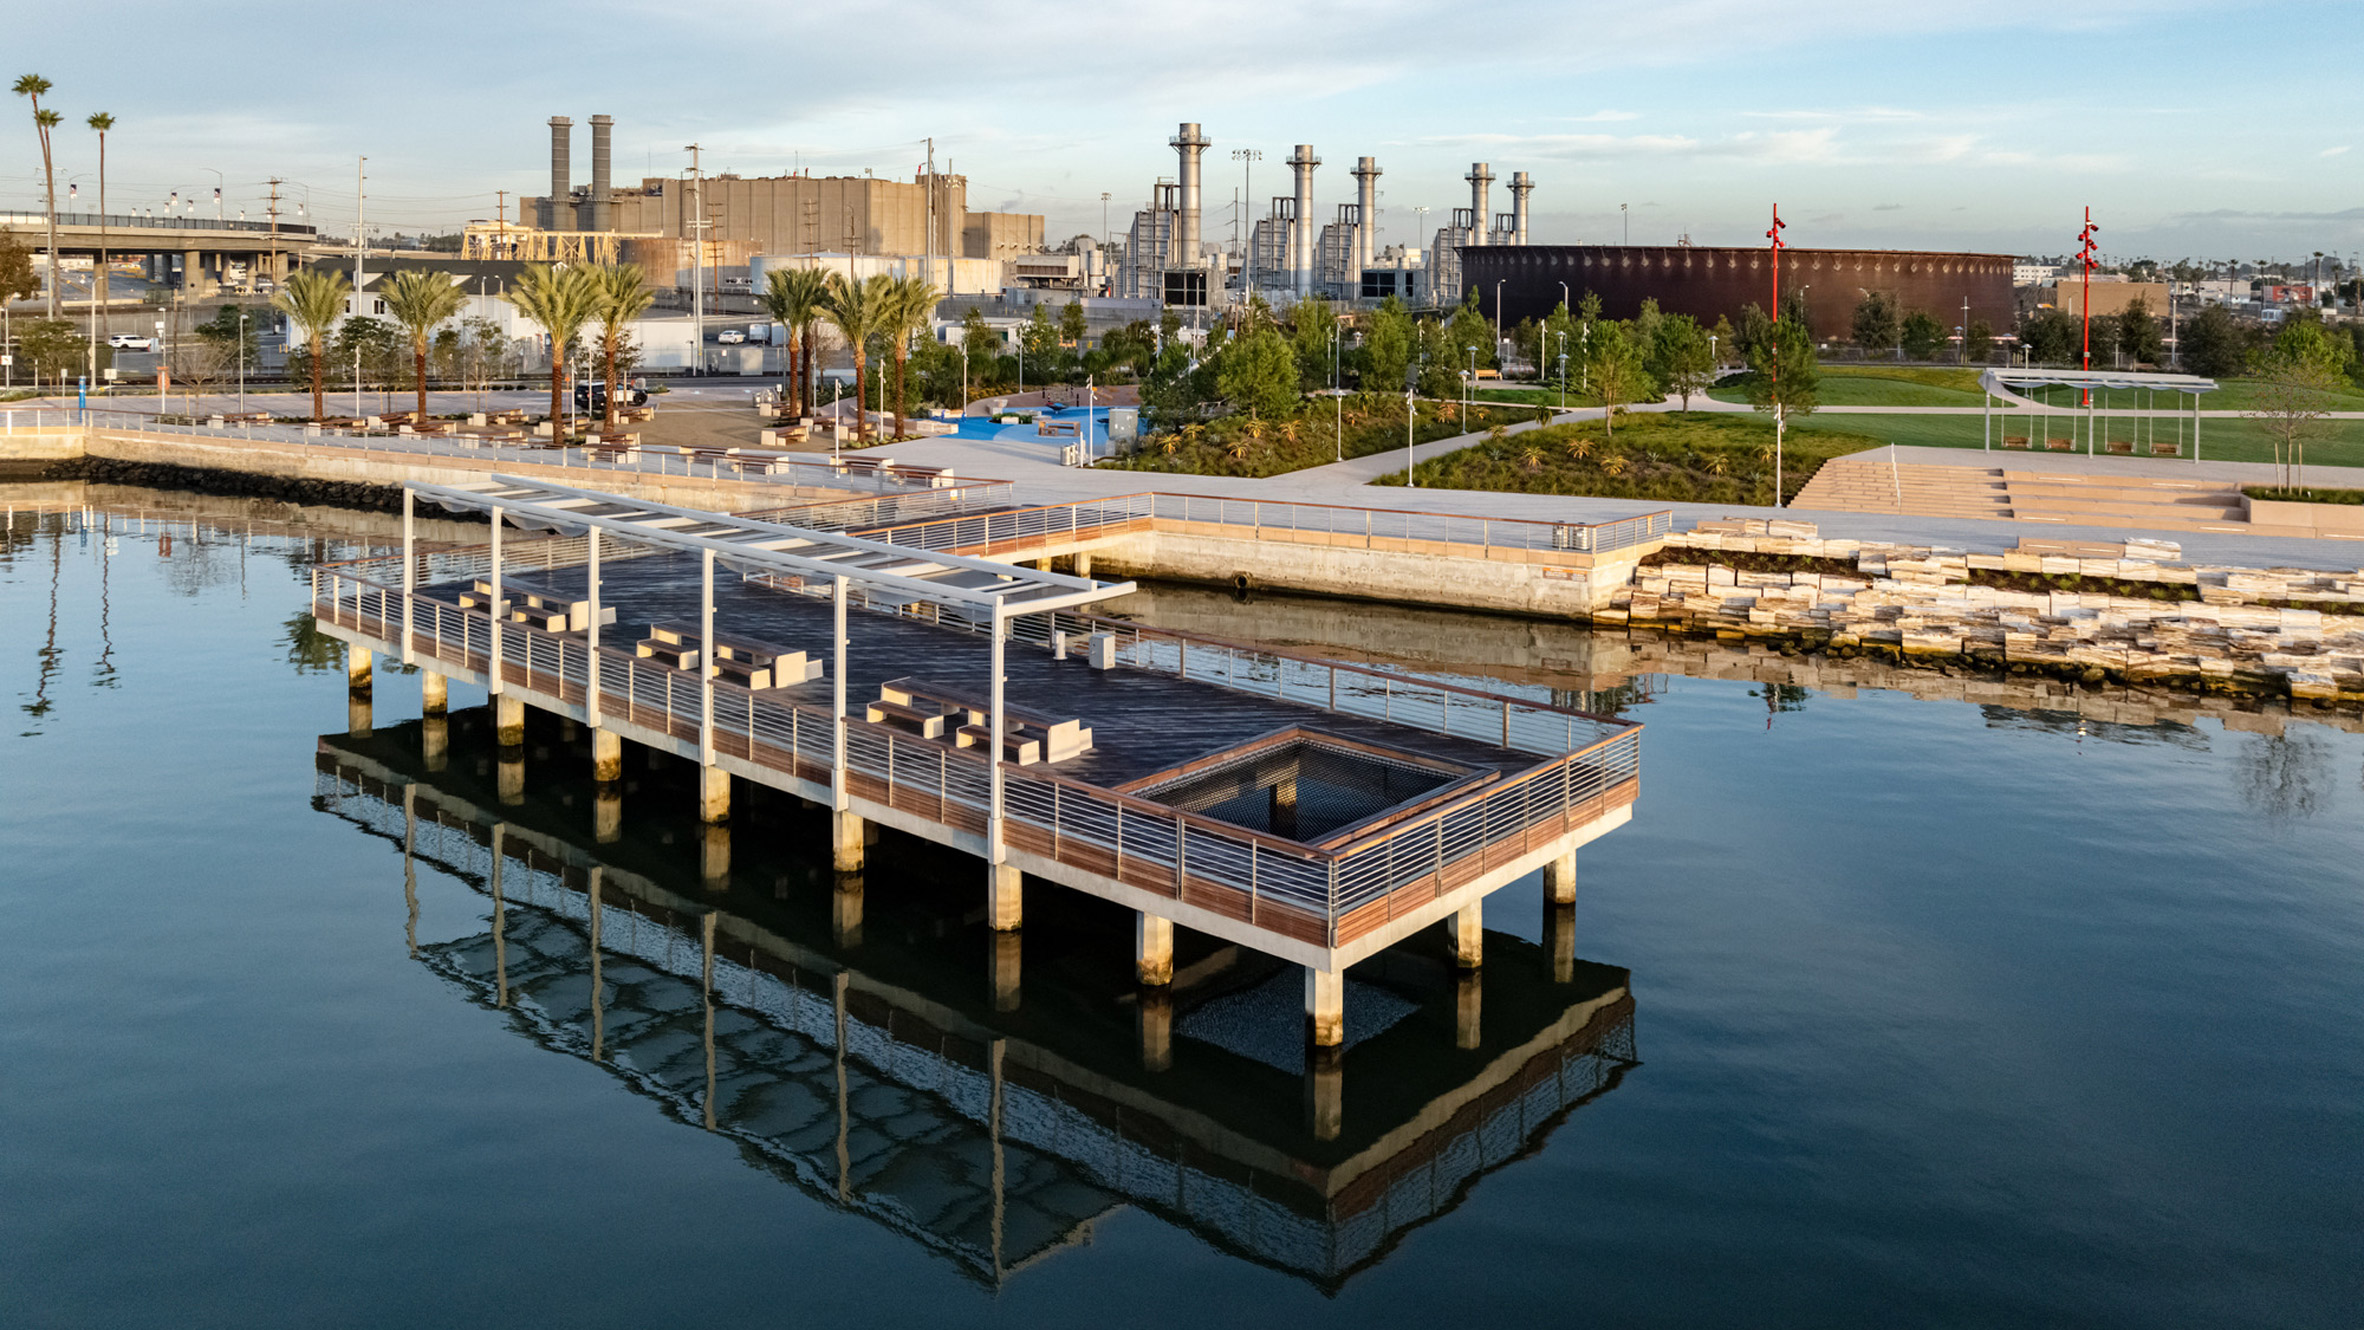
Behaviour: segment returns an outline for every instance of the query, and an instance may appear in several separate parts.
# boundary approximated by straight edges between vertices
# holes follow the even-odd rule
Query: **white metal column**
[[[698,663],[701,683],[700,758],[702,766],[712,768],[715,762],[713,730],[714,590],[715,557],[712,549],[702,550],[701,615],[701,649]]]
[[[847,611],[848,580],[844,575],[833,577],[833,600],[834,628],[832,669],[833,723],[831,774],[832,812],[841,814],[848,811],[850,803],[849,785],[846,775],[847,740],[847,679],[846,674],[848,650]]]
[[[601,695],[600,634],[601,620],[600,529],[594,525],[588,529],[588,579],[587,590],[589,613],[587,632],[586,683],[586,707],[588,722],[594,729],[601,727]]]
[[[502,676],[502,637],[501,628],[504,606],[502,595],[502,537],[503,511],[497,506],[490,509],[491,527],[489,590],[490,603],[488,608],[491,624],[489,650],[488,693],[496,695],[504,691]]]
[[[403,494],[402,528],[403,536],[403,565],[402,588],[403,594],[401,659],[406,665],[415,663],[412,639],[412,597],[415,591],[415,541],[414,494],[406,487]]]
[[[1005,725],[1004,685],[1005,640],[1007,629],[1004,604],[997,600],[992,607],[990,667],[990,737],[989,760],[990,784],[988,830],[988,862],[996,867],[1006,861],[1003,837],[1004,798],[1003,760]]]

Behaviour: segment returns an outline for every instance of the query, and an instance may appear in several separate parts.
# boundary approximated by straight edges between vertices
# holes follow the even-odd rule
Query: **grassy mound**
[[[1418,466],[1416,479],[1422,487],[1760,505],[1772,503],[1774,430],[1770,418],[1752,415],[1666,412],[1621,416],[1613,436],[1598,421],[1561,425],[1490,439]],[[1880,440],[1830,429],[1792,428],[1786,431],[1781,481],[1785,498],[1792,497],[1826,459],[1879,446]],[[1401,486],[1405,477],[1399,472],[1377,483]]]

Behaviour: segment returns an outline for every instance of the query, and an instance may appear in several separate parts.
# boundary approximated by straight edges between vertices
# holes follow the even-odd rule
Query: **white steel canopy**
[[[2113,390],[2146,389],[2195,395],[2219,389],[2218,382],[2209,378],[2187,374],[2007,368],[2003,367],[1983,370],[1979,380],[1989,391],[2015,393],[2021,390],[2054,387],[2096,388]]]
[[[405,481],[407,491],[449,510],[495,512],[512,525],[570,535],[596,530],[634,544],[705,554],[735,571],[825,580],[841,577],[885,593],[883,598],[994,609],[1008,616],[1067,609],[1131,593],[1133,582],[1109,583],[979,558],[919,550],[879,541],[497,474],[484,483],[461,487]]]

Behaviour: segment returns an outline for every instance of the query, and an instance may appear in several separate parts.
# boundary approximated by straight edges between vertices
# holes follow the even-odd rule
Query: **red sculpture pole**
[[[2090,373],[2090,278],[2095,265],[2096,249],[2093,238],[2099,229],[2091,222],[2090,207],[2085,208],[2085,222],[2080,234],[2079,256],[2082,272],[2081,349],[2081,369]],[[2091,400],[2091,388],[2089,384],[2084,389],[2081,405],[2089,405]]]

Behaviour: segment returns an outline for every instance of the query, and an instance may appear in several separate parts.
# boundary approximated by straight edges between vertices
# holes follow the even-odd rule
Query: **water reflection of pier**
[[[1406,1231],[1451,1210],[1483,1175],[1535,1149],[1573,1108],[1613,1087],[1634,1058],[1626,971],[1574,959],[1571,914],[1545,947],[1497,933],[1482,972],[1456,975],[1444,950],[1409,942],[1358,967],[1348,995],[1361,1028],[1343,1057],[1309,1058],[1294,1032],[1295,970],[1209,938],[1181,953],[1172,997],[1134,987],[1128,967],[1033,957],[1022,1005],[975,975],[992,966],[996,937],[978,919],[948,931],[927,874],[871,874],[868,919],[849,936],[829,923],[827,864],[739,855],[733,887],[712,891],[690,850],[653,833],[601,844],[571,791],[505,805],[475,758],[494,753],[489,716],[455,712],[441,771],[426,772],[417,722],[320,743],[316,805],[403,847],[414,953],[431,969],[543,1046],[597,1062],[682,1122],[734,1137],[750,1164],[909,1236],[990,1283],[1088,1238],[1101,1216],[1139,1206],[1238,1254],[1332,1288],[1385,1256]],[[452,874],[493,901],[489,925],[444,941],[417,942],[419,865]],[[1063,944],[1091,930],[1128,928],[1119,911],[1078,898],[1073,918],[1042,913],[1028,939],[1064,957],[1107,953]]]

